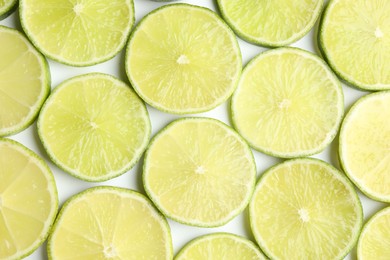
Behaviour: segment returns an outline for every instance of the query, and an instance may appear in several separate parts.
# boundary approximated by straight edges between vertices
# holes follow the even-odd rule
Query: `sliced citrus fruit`
[[[43,103],[50,91],[50,77],[47,63],[43,56],[37,51],[34,48],[22,34],[16,30],[4,26],[0,26],[0,119],[0,136],[12,135],[25,129],[34,121]]]
[[[43,145],[51,159],[62,169],[78,178],[90,181],[103,181],[118,176],[133,167],[145,149],[148,143],[151,129],[148,112],[143,102],[126,84],[111,76],[103,74],[94,73],[75,77],[60,84],[53,92],[43,107],[38,120],[38,133]]]
[[[288,0],[271,1],[253,0],[255,1],[237,0],[233,1],[229,0],[218,0],[217,2],[222,15],[225,20],[241,38],[252,43],[267,46],[283,46],[294,42],[303,37],[313,26],[321,13],[323,2],[322,0],[296,0],[292,1]]]
[[[190,242],[182,248],[175,258],[175,260],[197,260],[212,259],[216,260],[220,259],[227,260],[266,260],[266,259],[257,246],[251,241],[236,235],[228,233],[215,233],[202,236],[195,239]]]
[[[241,212],[249,202],[255,182],[256,168],[251,150],[242,138],[229,127],[219,121],[207,118],[187,118],[174,121],[156,135],[150,145],[145,156],[143,178],[145,190],[157,207],[167,216],[179,222],[189,225],[211,227],[225,224]]]
[[[249,207],[251,227],[256,240],[265,254],[272,259],[343,259],[356,243],[361,228],[363,216],[361,203],[351,183],[337,170],[327,163],[313,159],[297,159],[284,162],[272,168],[265,172],[257,185]]]
[[[344,111],[342,90],[337,78],[320,58],[308,52],[294,48],[281,48],[267,51],[254,58],[245,68],[236,91],[233,96],[231,107],[233,124],[238,131],[254,148],[277,157],[299,157],[314,154],[323,150],[334,138],[338,130]]]
[[[161,110],[176,114],[195,113],[209,110],[223,103],[233,92],[240,76],[242,64],[240,50],[235,36],[228,26],[213,12],[206,8],[184,4],[172,4],[157,9],[145,17],[133,31],[127,48],[126,67],[127,74],[135,90],[147,103]]]
[[[5,18],[12,13],[12,12],[16,7],[17,0],[0,0],[0,20],[1,20]]]
[[[374,1],[360,0],[331,0],[323,16],[320,31],[320,46],[329,64],[338,75],[340,77],[356,87],[368,90],[377,90],[390,89],[390,1],[372,0]]]
[[[52,174],[49,168],[45,162],[33,152],[19,143],[8,139],[4,139],[0,138],[0,259],[21,259],[30,254],[44,242],[54,221],[58,208],[58,201],[56,185]]]
[[[133,0],[71,0],[67,1],[59,0],[20,0],[20,17],[23,28],[27,35],[35,46],[45,55],[59,62],[73,66],[87,66],[99,63],[110,59],[114,56],[122,49],[126,42],[135,19],[134,12]]]
[[[91,188],[76,195],[66,201],[57,218],[48,242],[48,254],[50,259],[94,260],[99,259],[172,259],[173,255],[171,235],[167,221],[154,207],[150,201],[143,195],[137,192],[121,188],[103,186]]]
[[[344,120],[340,131],[339,152],[340,160],[342,167],[351,180],[368,196],[374,199],[387,202],[390,202],[390,156],[388,139],[390,130],[389,118],[390,116],[390,92],[386,91],[368,95],[358,100],[349,111]]]
[[[385,260],[389,258],[390,254],[390,207],[388,207],[376,213],[365,225],[360,236],[357,248],[357,255],[359,260]]]

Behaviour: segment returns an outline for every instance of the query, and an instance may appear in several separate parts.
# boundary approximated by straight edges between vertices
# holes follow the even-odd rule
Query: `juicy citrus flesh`
[[[370,1],[360,0],[335,0],[331,1],[323,19],[321,30],[321,43],[326,56],[334,70],[344,79],[361,88],[371,90],[390,89],[390,15],[390,1],[374,0]]]
[[[17,0],[0,0],[0,18],[1,20],[1,16],[5,14],[16,4]]]
[[[0,136],[9,135],[20,131],[27,127],[33,120],[37,114],[40,107],[50,91],[49,84],[50,80],[46,70],[48,69],[43,57],[36,51],[22,34],[15,30],[6,27],[0,26],[0,44],[1,42],[0,54]]]
[[[48,234],[49,230],[57,212],[57,192],[55,183],[52,175],[46,164],[34,154],[18,143],[5,139],[0,139],[0,259],[18,259],[29,254],[43,242]]]
[[[342,259],[349,251],[355,243],[361,227],[362,219],[362,210],[360,202],[351,184],[335,169],[324,162],[311,159],[298,159],[285,162],[271,169],[263,175],[256,188],[250,206],[250,223],[255,237],[263,251],[272,259]]]
[[[297,40],[307,33],[314,24],[320,13],[323,1],[319,0],[306,0],[290,1],[286,0],[278,1],[264,1],[260,0],[250,1],[241,0],[237,1],[225,0],[218,0],[218,4],[223,16],[226,20],[238,34],[246,40],[263,45],[278,46],[286,45]]]
[[[90,189],[70,199],[62,209],[49,239],[48,250],[49,257],[53,259],[65,259],[84,260],[107,259],[172,259],[172,248],[169,227],[165,220],[144,196],[134,191],[110,187],[99,187]]]
[[[390,109],[388,105],[390,101],[390,92],[378,92],[378,94],[372,94],[361,99],[354,105],[347,115],[343,123],[340,134],[340,160],[345,171],[353,182],[365,193],[369,196],[378,200],[390,202],[390,193],[389,189],[390,185],[390,158],[389,145],[386,141],[390,135],[390,124],[388,119],[390,115]]]
[[[242,211],[247,204],[252,193],[255,180],[255,167],[252,153],[244,141],[230,128],[218,121],[204,118],[192,118],[173,122],[156,136],[149,147],[145,157],[143,178],[146,191],[157,206],[164,214],[180,222],[197,226],[219,226],[227,222]]]
[[[149,104],[159,109],[178,114],[199,112],[209,110],[220,104],[230,96],[236,86],[241,70],[241,56],[237,41],[233,33],[217,15],[208,9],[184,4],[175,4],[161,8],[145,17],[137,27],[131,37],[127,51],[126,69],[130,80],[138,93]]]
[[[380,211],[371,218],[364,227],[359,239],[358,245],[357,249],[358,259],[362,260],[366,260],[370,259],[375,260],[386,260],[390,255],[390,209],[389,207]]]
[[[198,260],[211,259],[238,260],[242,259],[249,260],[264,260],[266,259],[255,244],[251,241],[239,236],[227,233],[214,233],[197,238],[188,243],[178,254],[175,258],[175,260]]]
[[[102,74],[88,74],[67,80],[56,88],[43,107],[38,122],[38,132],[43,144],[53,161],[65,170],[79,178],[92,181],[104,180],[117,176],[132,167],[139,158],[146,147],[150,136],[150,123],[148,113],[144,104],[132,90],[124,83],[110,76]]]
[[[232,117],[235,128],[255,149],[280,157],[296,157],[315,153],[321,151],[326,145],[330,143],[336,134],[343,114],[343,94],[338,80],[318,57],[298,49],[286,48],[281,48],[275,50],[267,51],[251,61],[244,70],[237,89],[233,96],[232,103]]]
[[[78,66],[91,65],[108,59],[115,55],[124,45],[134,21],[134,13],[132,0],[71,0],[67,1],[57,0],[21,0],[20,5],[20,9],[21,21],[25,31],[34,44],[46,55],[60,62]]]

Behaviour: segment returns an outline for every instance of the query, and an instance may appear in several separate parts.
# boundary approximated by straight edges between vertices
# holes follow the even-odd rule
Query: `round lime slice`
[[[0,20],[4,19],[9,16],[12,12],[17,7],[16,2],[17,4],[17,0],[0,0]]]

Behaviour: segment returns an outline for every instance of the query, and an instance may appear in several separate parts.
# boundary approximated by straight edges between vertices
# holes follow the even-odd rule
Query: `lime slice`
[[[241,38],[252,43],[261,45],[274,47],[287,45],[296,41],[304,36],[312,28],[319,16],[322,9],[323,0],[286,0],[270,1],[256,0],[252,1],[240,0],[218,0],[217,2],[222,15],[225,20]]]
[[[135,29],[132,34],[127,48],[126,67],[127,74],[136,92],[148,103],[152,106],[167,112],[179,114],[203,112],[214,108],[227,100],[236,87],[241,71],[242,64],[240,50],[235,36],[228,26],[213,12],[206,8],[184,4],[174,4],[165,6],[155,10],[144,18]]]
[[[255,149],[277,157],[299,157],[314,154],[323,150],[333,139],[337,132],[344,112],[343,99],[343,93],[339,82],[332,72],[320,58],[308,52],[293,48],[281,48],[267,51],[254,58],[245,68],[236,91],[233,96],[231,107],[233,124],[238,131]]]
[[[18,31],[4,26],[0,26],[0,119],[0,136],[12,135],[25,129],[34,121],[43,103],[50,91],[50,78],[48,66],[42,55],[37,51],[33,47],[23,35]]]
[[[346,116],[340,131],[339,151],[340,161],[344,170],[349,177],[367,196],[380,201],[390,202],[390,158],[388,138],[388,134],[390,131],[389,119],[390,115],[390,92],[380,92],[368,95],[358,100],[350,110]]]
[[[122,49],[126,42],[132,26],[135,20],[134,13],[133,0],[71,0],[67,1],[59,0],[20,0],[20,19],[24,30],[34,45],[45,55],[50,58],[62,63],[73,66],[87,66],[96,64],[111,59]]]
[[[363,216],[361,203],[351,183],[337,170],[327,163],[313,159],[297,159],[287,161],[272,168],[265,172],[257,185],[249,207],[250,221],[253,233],[263,252],[272,259],[343,259],[356,243],[361,228]]]
[[[320,46],[328,62],[333,69],[342,79],[359,88],[369,90],[377,90],[390,89],[390,1],[344,0],[331,0],[326,10],[323,17],[320,30]]]
[[[16,6],[17,0],[0,0],[0,20],[1,20],[5,18],[12,13],[17,6],[17,4]]]
[[[357,248],[358,259],[363,260],[385,260],[389,258],[390,254],[390,207],[387,207],[374,215],[365,225],[360,236]]]
[[[90,181],[104,181],[120,175],[132,168],[145,149],[149,140],[151,128],[148,113],[144,104],[139,98],[127,85],[113,77],[108,75],[95,73],[79,76],[66,81],[56,88],[43,107],[38,120],[38,133],[44,147],[51,158],[59,167],[78,178]]]
[[[241,259],[250,260],[266,260],[256,245],[251,241],[237,235],[226,233],[214,233],[197,238],[193,240],[181,249],[181,250],[175,258],[175,260],[199,260],[212,259],[216,260],[220,259],[227,260],[237,260]]]
[[[33,152],[17,142],[7,139],[0,138],[0,259],[8,259],[6,260],[20,259],[30,254],[43,243],[47,236],[56,216],[58,208],[58,201],[56,185],[52,174],[46,163]]]
[[[209,227],[223,225],[242,212],[247,205],[252,194],[255,182],[256,168],[251,150],[242,138],[229,127],[217,120],[206,118],[188,118],[174,121],[156,135],[150,145],[145,156],[143,178],[144,186],[148,195],[163,214],[179,222],[191,225]]]
[[[140,193],[122,188],[110,187],[95,187],[75,195],[66,202],[59,213],[48,242],[48,253],[49,259],[91,260],[100,259],[172,259],[173,253],[170,231],[167,221],[153,206],[151,202]]]

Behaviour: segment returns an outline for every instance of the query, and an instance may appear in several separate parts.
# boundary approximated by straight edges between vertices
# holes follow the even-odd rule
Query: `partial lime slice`
[[[6,260],[20,259],[30,254],[43,243],[47,236],[56,216],[58,208],[58,201],[56,185],[52,174],[46,163],[33,152],[17,142],[7,139],[0,138],[0,259],[8,259]]]
[[[240,213],[247,205],[252,194],[255,182],[256,168],[251,150],[242,138],[229,127],[217,120],[206,118],[187,118],[174,121],[156,135],[150,145],[145,156],[143,178],[145,190],[157,207],[167,216],[179,222],[191,225],[209,227],[223,225]]]
[[[34,121],[43,103],[50,91],[50,78],[48,66],[46,61],[40,53],[34,49],[34,48],[22,34],[16,30],[4,26],[0,26],[0,120],[0,136],[12,135],[25,129]]]
[[[20,0],[20,17],[23,28],[26,33],[35,46],[45,55],[59,62],[73,66],[87,66],[96,64],[112,58],[122,49],[126,42],[135,19],[134,12],[133,0],[71,0],[67,1],[59,0]]]
[[[237,84],[241,71],[242,64],[240,50],[235,36],[228,26],[213,12],[206,8],[184,4],[175,4],[165,6],[155,10],[144,18],[132,33],[127,49],[126,66],[127,74],[134,88],[147,103],[161,110],[176,114],[195,113],[209,110],[223,103],[233,92]]]
[[[278,46],[284,46],[294,42],[303,37],[312,28],[319,16],[322,10],[323,0],[284,0],[272,1],[254,0],[250,1],[242,0],[218,0],[217,2],[222,15],[226,21],[240,37],[249,42],[256,44],[275,47]]]
[[[390,1],[346,0],[331,0],[323,16],[320,31],[320,46],[328,62],[335,72],[343,79],[356,87],[368,90],[377,90],[390,89]]]
[[[5,18],[12,13],[12,12],[16,7],[17,0],[0,0],[0,20],[1,20]]]
[[[265,256],[260,251],[258,247],[251,241],[237,235],[226,233],[215,233],[196,238],[183,247],[174,260],[203,260],[208,259],[219,260],[266,260]]]
[[[363,260],[385,260],[389,259],[390,255],[390,207],[387,207],[374,215],[365,225],[360,236],[357,248],[358,259]]]
[[[336,169],[327,163],[313,159],[296,159],[287,161],[272,168],[265,172],[257,185],[249,207],[251,227],[254,235],[262,250],[272,259],[342,259],[350,251],[357,241],[362,224],[363,215],[361,203],[351,183]]]
[[[159,213],[145,196],[135,191],[113,187],[95,187],[82,192],[69,199],[62,208],[56,221],[49,239],[48,248],[49,259],[95,260],[100,259],[172,259],[173,255],[172,243],[169,226],[165,218]]]
[[[44,147],[51,158],[59,167],[78,178],[89,181],[102,181],[116,177],[133,167],[145,149],[149,140],[151,128],[148,113],[144,104],[134,92],[124,83],[109,75],[95,73],[76,77],[64,82],[55,89],[43,107],[38,120],[38,133]]]
[[[351,180],[368,196],[378,201],[390,202],[390,155],[389,150],[390,146],[388,141],[390,130],[389,117],[390,119],[390,92],[386,91],[368,95],[357,101],[347,114],[343,122],[340,132],[339,151],[340,161],[344,170]]]
[[[233,124],[238,131],[255,149],[277,157],[299,157],[314,154],[323,150],[334,138],[338,130],[344,111],[342,90],[337,78],[320,58],[308,52],[294,48],[281,48],[267,51],[254,58],[245,68],[237,89],[233,96],[231,107]]]

